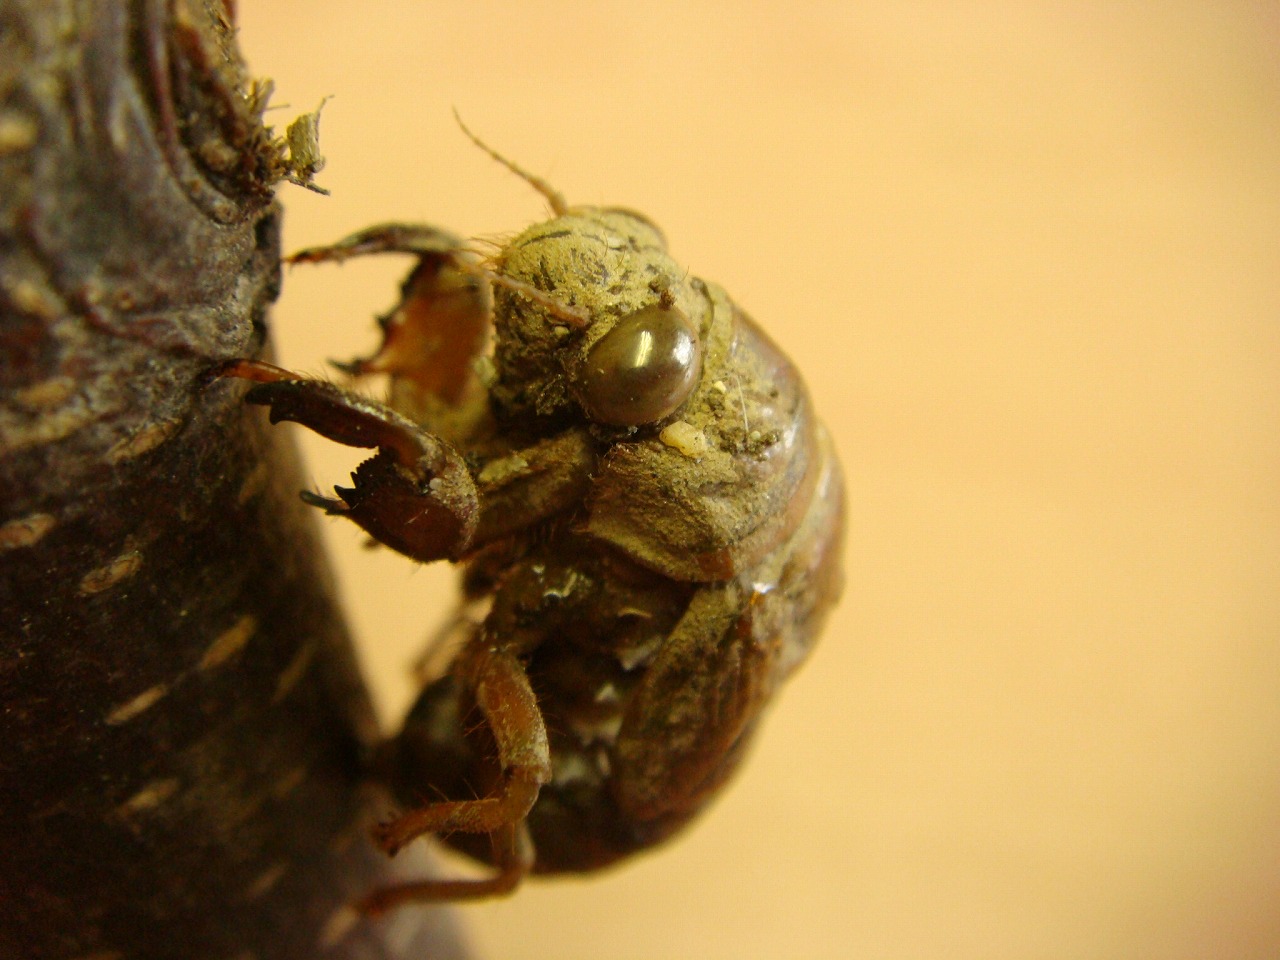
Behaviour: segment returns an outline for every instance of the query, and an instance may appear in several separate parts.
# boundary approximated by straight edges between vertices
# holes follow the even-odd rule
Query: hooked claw
[[[302,499],[333,514],[349,517],[377,540],[420,562],[458,558],[465,553],[474,535],[480,512],[475,484],[464,460],[452,446],[381,404],[324,381],[305,378],[261,361],[239,360],[224,364],[218,375],[256,381],[245,397],[246,402],[269,407],[271,422],[294,421],[340,444],[379,451],[352,474],[353,487],[336,489],[339,499],[304,492]]]

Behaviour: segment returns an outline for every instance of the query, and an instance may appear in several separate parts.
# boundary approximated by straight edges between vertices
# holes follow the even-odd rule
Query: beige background
[[[453,125],[452,106],[495,146],[556,183],[572,201],[632,205],[664,225],[678,258],[723,284],[791,350],[839,442],[852,492],[847,596],[811,663],[781,698],[746,774],[686,840],[597,879],[535,882],[510,901],[464,909],[486,957],[1237,958],[1280,956],[1280,177],[1280,8],[1269,2],[538,3],[534,4],[241,0],[242,39],[255,71],[276,78],[281,124],[331,93],[321,126],[329,200],[286,187],[286,244],[295,249],[382,219],[431,220],[470,235],[509,232],[544,214],[542,200],[471,146]],[[452,580],[361,544],[353,528],[327,523],[362,649],[389,724],[411,697],[406,670]],[[372,347],[371,314],[390,305],[403,262],[292,271],[275,322],[284,362],[311,372]],[[307,441],[317,484],[341,480],[359,456]]]

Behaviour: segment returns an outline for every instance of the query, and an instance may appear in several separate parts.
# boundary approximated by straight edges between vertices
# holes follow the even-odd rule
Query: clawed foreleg
[[[324,381],[304,378],[278,367],[257,361],[239,360],[223,365],[218,375],[256,381],[246,395],[246,402],[268,406],[272,422],[295,421],[334,441],[348,446],[377,449],[377,454],[356,468],[351,488],[335,488],[340,500],[310,495],[309,501],[356,522],[377,540],[417,560],[456,559],[467,550],[475,531],[479,512],[476,487],[464,460],[451,446],[385,406]]]

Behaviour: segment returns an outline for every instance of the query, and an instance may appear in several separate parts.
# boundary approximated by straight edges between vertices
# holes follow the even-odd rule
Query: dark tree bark
[[[227,4],[187,0],[0,0],[0,956],[54,958],[378,958],[457,956],[459,949],[442,912],[405,911],[380,925],[356,920],[343,906],[384,879],[386,863],[366,839],[360,766],[377,733],[310,516],[296,496],[301,484],[289,439],[240,402],[242,387],[207,376],[219,360],[263,351],[265,313],[279,286],[277,181],[298,171],[261,121],[262,103],[238,59]]]

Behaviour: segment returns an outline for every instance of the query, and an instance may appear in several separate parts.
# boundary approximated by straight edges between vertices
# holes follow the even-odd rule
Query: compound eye
[[[621,426],[637,426],[663,419],[683,404],[698,383],[701,371],[701,345],[697,334],[686,317],[674,308],[655,305],[637,311],[621,319],[612,330],[591,346],[580,369],[576,387],[578,396],[588,415],[598,422]]]

